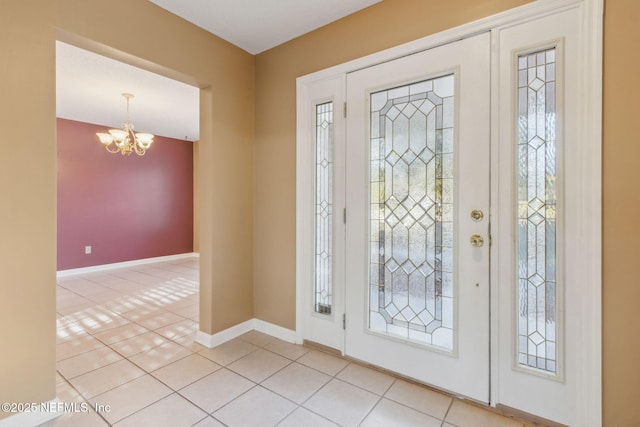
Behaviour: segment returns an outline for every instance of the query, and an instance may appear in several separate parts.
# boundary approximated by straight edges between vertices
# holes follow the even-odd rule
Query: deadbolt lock
[[[484,215],[482,211],[480,210],[473,210],[470,215],[473,220],[476,221],[481,221],[484,217]]]

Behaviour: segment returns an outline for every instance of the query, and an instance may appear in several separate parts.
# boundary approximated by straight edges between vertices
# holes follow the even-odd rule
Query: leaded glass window
[[[323,314],[331,314],[332,302],[332,244],[333,204],[333,102],[316,105],[315,167],[315,292],[315,312]]]
[[[557,351],[558,310],[557,303],[558,292],[557,271],[557,175],[556,154],[557,148],[556,127],[556,48],[518,56],[517,196],[517,234],[518,306],[518,364],[553,373],[557,372]]]
[[[449,350],[453,350],[453,278],[454,258],[453,254],[454,234],[454,74],[373,93],[370,104],[370,249],[369,328],[374,331],[396,336]]]

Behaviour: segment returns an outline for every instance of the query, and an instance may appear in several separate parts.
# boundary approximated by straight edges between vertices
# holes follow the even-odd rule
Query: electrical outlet
[[[92,246],[85,246],[85,254],[91,254],[92,252]]]

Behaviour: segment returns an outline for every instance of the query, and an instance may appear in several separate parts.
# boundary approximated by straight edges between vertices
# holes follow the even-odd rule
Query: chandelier
[[[144,155],[146,151],[151,145],[153,141],[154,135],[147,133],[133,133],[134,127],[129,118],[129,100],[135,96],[129,93],[123,93],[122,96],[126,98],[127,108],[127,117],[126,122],[122,125],[123,129],[112,129],[108,131],[110,133],[97,133],[97,135],[108,152],[113,153],[120,153],[123,155],[129,155],[133,152],[140,156]]]

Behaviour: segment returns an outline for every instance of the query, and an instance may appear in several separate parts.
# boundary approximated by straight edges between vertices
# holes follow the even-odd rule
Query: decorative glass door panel
[[[370,291],[369,328],[374,331],[392,335],[448,350],[453,350],[453,283],[454,139],[454,97],[455,75],[444,76],[372,93],[370,105],[370,242]]]
[[[345,349],[347,355],[444,389],[485,402],[489,401],[489,258],[488,233],[489,190],[490,64],[489,33],[477,36],[351,73],[347,76],[346,167],[346,320]]]
[[[518,56],[518,107],[517,146],[518,166],[517,171],[518,235],[518,364],[552,373],[556,372],[557,291],[556,254],[556,200],[557,186],[556,155],[556,47],[549,49]]]
[[[333,288],[333,186],[333,101],[315,105],[316,111],[315,167],[316,174],[315,185],[315,268],[314,309],[316,313],[330,315],[332,310]]]

